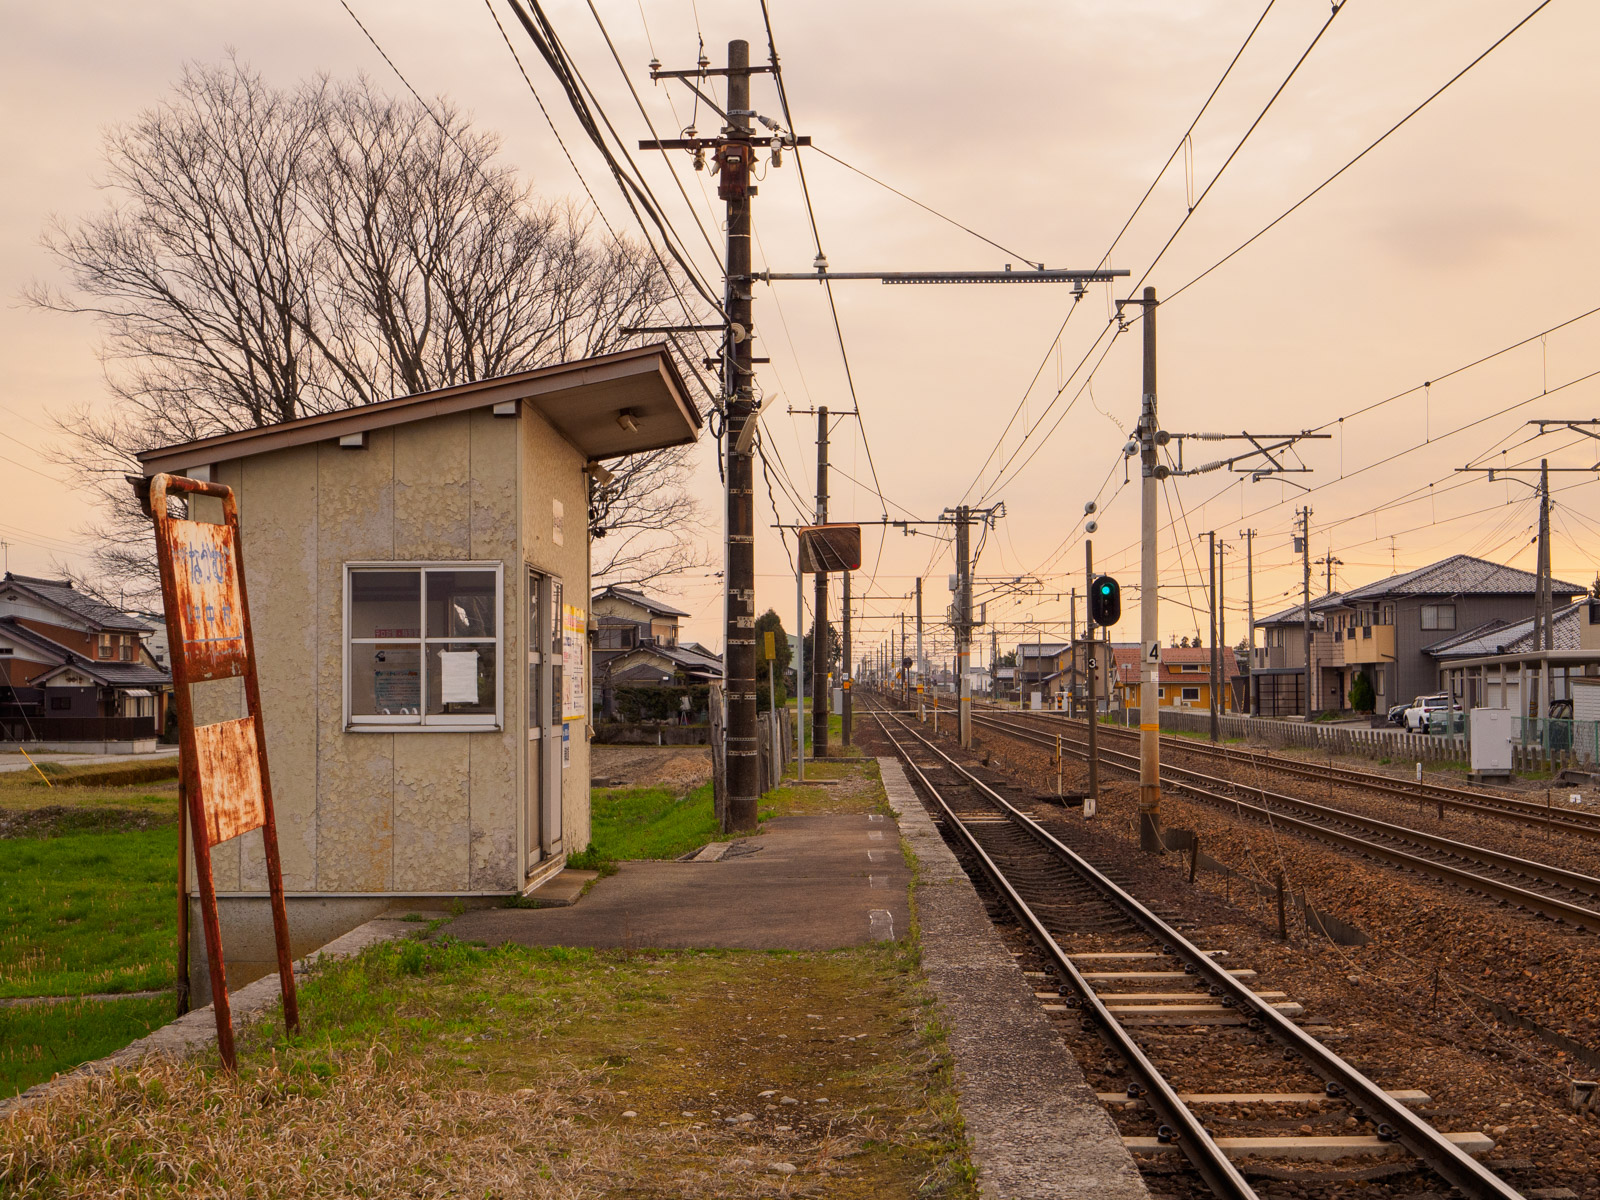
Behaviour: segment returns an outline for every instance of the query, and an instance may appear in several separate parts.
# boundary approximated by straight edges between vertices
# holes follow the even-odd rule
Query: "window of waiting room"
[[[499,729],[503,723],[503,580],[499,563],[463,562],[347,564],[345,583],[345,728],[392,731],[401,726],[428,730]]]

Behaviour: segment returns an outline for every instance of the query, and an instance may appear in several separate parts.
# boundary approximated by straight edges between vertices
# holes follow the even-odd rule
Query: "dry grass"
[[[439,1087],[417,1063],[398,1059],[375,1042],[361,1051],[330,1052],[317,1063],[277,1055],[234,1078],[195,1063],[150,1062],[139,1069],[92,1079],[13,1118],[0,1149],[0,1191],[18,1195],[80,1197],[355,1195],[393,1197],[587,1197],[607,1194],[607,1168],[623,1156],[623,1134],[580,1119],[588,1081],[576,1069],[549,1079],[546,1086],[505,1094],[461,1087]]]
[[[676,952],[637,953],[411,944],[384,946],[309,980],[301,995],[306,1034],[290,1039],[269,1019],[241,1039],[241,1076],[218,1072],[214,1058],[186,1064],[158,1063],[89,1081],[0,1125],[0,1195],[79,1196],[670,1197],[970,1197],[975,1195],[945,1052],[911,948],[881,947],[816,955]]]

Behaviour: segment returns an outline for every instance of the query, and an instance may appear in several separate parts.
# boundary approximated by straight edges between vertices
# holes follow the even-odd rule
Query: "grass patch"
[[[105,1001],[75,1001],[47,1004],[0,1006],[0,1096],[10,1096],[87,1061],[106,1056],[173,1019],[176,1001],[169,995]]]
[[[868,759],[825,759],[806,763],[807,780],[837,780],[829,785],[812,786],[798,782],[792,768],[781,785],[766,793],[761,799],[759,813],[762,819],[795,815],[890,812],[876,761]]]
[[[591,843],[585,854],[593,853],[601,861],[675,858],[722,836],[714,813],[711,783],[702,784],[681,798],[666,788],[593,789],[591,793]]]
[[[241,1075],[229,1079],[209,1057],[182,1064],[153,1061],[135,1071],[93,1080],[0,1126],[0,1192],[44,1197],[116,1192],[146,1196],[280,1194],[536,1197],[587,1195],[676,1198],[805,1194],[846,1198],[976,1197],[945,1050],[909,946],[883,945],[828,953],[638,952],[411,943],[383,945],[318,973],[300,991],[305,1033],[291,1038],[270,1018],[241,1037]]]
[[[55,995],[146,990],[169,987],[173,981],[176,924],[175,871],[178,831],[170,824],[160,828],[119,832],[78,832],[43,838],[0,838],[0,879],[7,881],[0,899],[0,997]]]

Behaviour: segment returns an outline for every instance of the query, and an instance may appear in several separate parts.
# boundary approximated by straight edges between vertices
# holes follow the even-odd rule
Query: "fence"
[[[784,770],[792,758],[793,720],[787,707],[757,714],[757,750],[759,769],[759,790],[763,794],[781,783]],[[720,685],[712,684],[709,690],[710,733],[713,764],[714,809],[719,822],[725,822],[727,798],[724,791],[726,768],[724,728],[726,720],[724,692]]]
[[[155,716],[133,717],[95,717],[7,716],[0,719],[0,740],[15,742],[67,742],[76,741],[93,742],[128,741],[155,738],[158,733]]]
[[[1452,713],[1435,720],[1429,733],[1412,733],[1396,728],[1367,728],[1356,726],[1218,715],[1219,735],[1225,739],[1241,738],[1279,748],[1302,748],[1367,758],[1429,763],[1461,762],[1469,759],[1470,741],[1465,713]],[[1600,764],[1600,722],[1552,718],[1513,718],[1512,768],[1517,771],[1557,770]],[[1209,733],[1210,719],[1206,711],[1164,708],[1159,712],[1162,730]]]

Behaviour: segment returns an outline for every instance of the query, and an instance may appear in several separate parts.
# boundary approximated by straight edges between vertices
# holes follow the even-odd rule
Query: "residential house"
[[[603,671],[607,662],[621,653],[645,645],[673,647],[678,644],[679,620],[689,614],[636,590],[613,585],[596,593],[590,602],[597,633],[595,664],[597,671]]]
[[[1536,642],[1533,617],[1514,623],[1495,620],[1426,649],[1438,668],[1438,691],[1448,692],[1465,711],[1482,706],[1509,708],[1518,715],[1533,717],[1548,715],[1548,703],[1574,699],[1576,683],[1600,684],[1600,597],[1557,609],[1552,620],[1552,647],[1547,651]]]
[[[1034,692],[1047,691],[1046,680],[1070,666],[1070,643],[1036,641],[1018,644],[1015,653],[1015,682],[1022,700],[1027,703]]]
[[[153,749],[164,722],[170,674],[153,659],[143,643],[154,627],[86,594],[68,581],[6,573],[0,581],[0,741],[28,742],[79,749]]]
[[[1197,646],[1184,647],[1170,646],[1161,649],[1157,680],[1157,707],[1210,709],[1212,688],[1211,649]],[[1113,646],[1114,684],[1119,705],[1125,709],[1142,708],[1142,659],[1140,646],[1135,645]],[[1220,654],[1221,674],[1220,711],[1237,712],[1239,665],[1237,657],[1230,649],[1223,648]]]
[[[1439,689],[1440,661],[1432,651],[1447,652],[1463,632],[1480,631],[1490,635],[1499,623],[1511,626],[1531,618],[1537,579],[1533,573],[1460,553],[1421,568],[1349,590],[1313,605],[1313,614],[1322,616],[1331,641],[1313,649],[1318,671],[1312,701],[1318,710],[1349,708],[1349,692],[1357,675],[1366,674],[1373,684],[1377,712]],[[1552,580],[1552,592],[1557,612],[1587,591],[1584,587]]]

